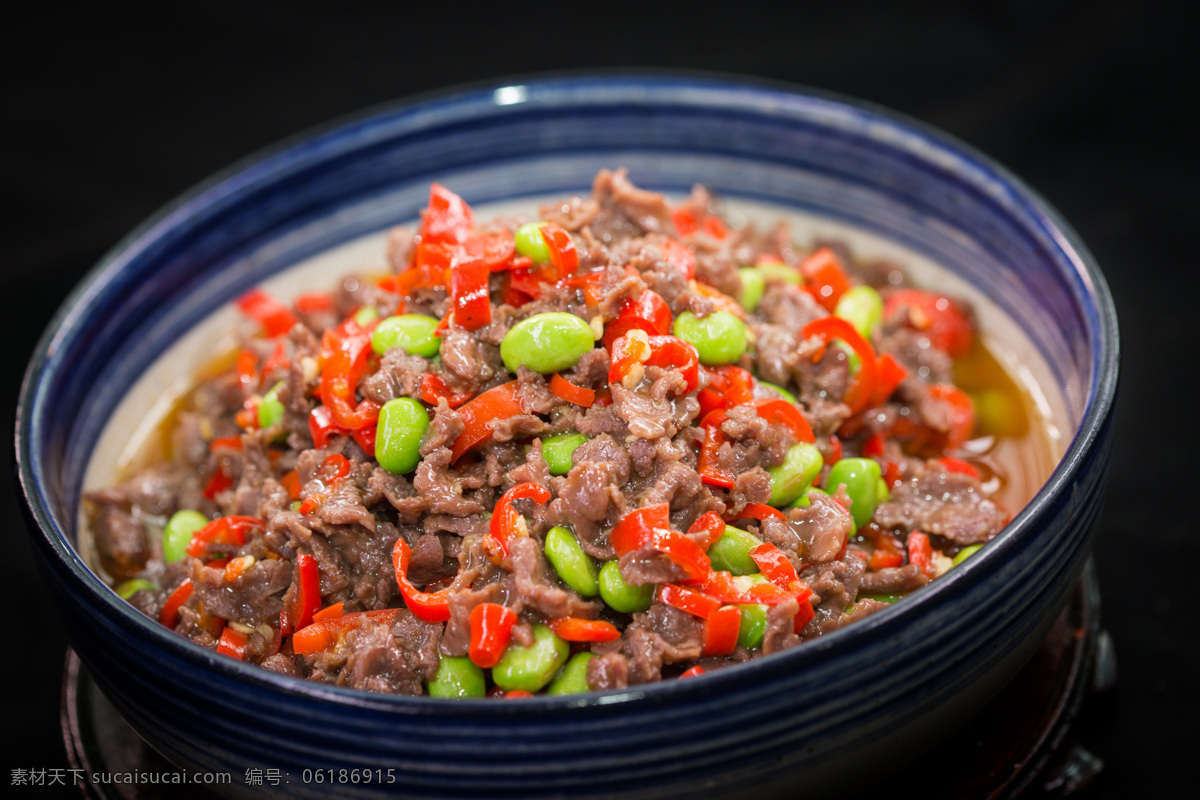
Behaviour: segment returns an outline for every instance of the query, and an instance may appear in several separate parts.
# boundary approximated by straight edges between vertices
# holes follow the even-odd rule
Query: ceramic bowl
[[[142,737],[183,769],[231,773],[225,792],[248,793],[247,769],[273,770],[282,792],[305,796],[533,797],[692,796],[858,787],[947,735],[981,706],[1025,662],[1068,597],[1082,569],[1099,509],[1109,458],[1118,355],[1115,309],[1100,271],[1076,236],[1046,203],[1005,169],[935,130],[872,106],[784,87],[721,77],[619,76],[545,78],[461,90],[380,110],[284,144],[197,187],[140,227],[103,259],[58,312],[33,357],[22,392],[17,433],[18,470],[36,549],[74,646],[96,682]],[[573,697],[458,702],[374,695],[279,676],[197,647],[133,610],[92,573],[77,542],[80,493],[94,455],[133,385],[145,384],[172,343],[186,339],[244,290],[328,251],[415,218],[433,180],[448,185],[475,206],[586,192],[597,168],[625,165],[639,185],[680,195],[699,182],[728,198],[850,230],[851,240],[900,247],[911,259],[940,263],[953,284],[990,303],[992,319],[1025,343],[1017,361],[1036,365],[1058,433],[1061,461],[1033,500],[979,556],[881,614],[784,653],[698,678]]]

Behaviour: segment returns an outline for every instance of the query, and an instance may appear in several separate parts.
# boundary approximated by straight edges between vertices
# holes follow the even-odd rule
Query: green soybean
[[[283,404],[278,398],[278,391],[283,385],[282,380],[269,390],[262,398],[258,406],[257,414],[260,428],[266,429],[282,421],[285,411]]]
[[[828,496],[828,493],[815,486],[811,485],[801,493],[799,498],[790,505],[794,508],[805,508],[811,506],[810,496],[813,494],[820,494]]]
[[[977,544],[965,547],[957,553],[952,562],[951,567],[957,566],[970,557],[980,549],[981,545]]]
[[[354,311],[353,318],[358,325],[365,326],[379,318],[380,312],[375,307],[365,305]]]
[[[380,409],[375,444],[375,457],[381,467],[394,474],[407,474],[415,469],[420,460],[420,443],[431,422],[428,413],[418,400],[402,396],[389,401]]]
[[[673,326],[674,335],[693,345],[696,349],[701,363],[710,366],[728,364],[737,360],[746,350],[747,342],[745,325],[734,315],[726,311],[717,311],[702,318],[698,317],[691,311],[686,311],[677,317]]]
[[[381,355],[395,347],[400,347],[410,354],[431,358],[439,354],[441,340],[434,334],[440,322],[437,318],[416,314],[405,314],[386,318],[377,325],[371,336],[372,350]]]
[[[844,458],[833,465],[826,481],[826,490],[834,494],[838,486],[844,484],[851,501],[851,511],[856,528],[860,528],[869,522],[879,501],[878,491],[881,475],[879,464],[870,458]]]
[[[873,288],[867,285],[858,285],[847,290],[839,299],[835,309],[835,315],[850,322],[863,337],[869,340],[871,335],[882,319],[883,303],[879,293]]]
[[[765,287],[765,282],[762,272],[756,268],[751,267],[738,269],[741,285],[741,291],[738,299],[743,308],[751,312],[757,307],[764,293]]]
[[[546,625],[538,624],[533,627],[534,643],[528,647],[510,644],[492,671],[494,683],[505,691],[521,690],[536,693],[553,679],[555,675],[567,660],[569,653],[569,644],[551,631]]]
[[[767,625],[767,606],[759,604],[744,604],[739,606],[741,613],[738,638],[738,644],[748,649],[756,648],[761,646]]]
[[[648,609],[652,605],[654,585],[630,586],[621,575],[618,562],[614,560],[605,563],[600,569],[598,579],[600,595],[606,604],[615,610],[626,613],[631,613]]]
[[[181,560],[186,555],[185,551],[195,532],[209,524],[210,520],[207,516],[195,510],[185,509],[177,512],[170,517],[164,529],[162,544],[163,558],[166,563],[172,563]]]
[[[577,448],[589,440],[584,434],[567,432],[548,437],[542,440],[542,454],[549,467],[550,475],[566,475],[572,467],[572,455]]]
[[[548,531],[545,537],[544,550],[546,556],[558,575],[569,587],[585,597],[593,597],[600,593],[598,579],[599,570],[593,559],[585,553],[572,532],[565,527],[555,526]]]
[[[902,595],[888,594],[879,594],[875,595],[863,595],[863,599],[871,599],[880,602],[890,604],[894,603],[902,599]]]
[[[887,502],[890,498],[890,492],[886,481],[881,476],[877,486],[877,502],[880,503]]]
[[[783,282],[795,285],[799,285],[804,283],[803,277],[798,269],[781,261],[764,261],[757,264],[755,268],[760,272],[766,282]]]
[[[135,593],[143,590],[150,591],[154,591],[155,587],[150,581],[140,578],[134,578],[122,582],[115,587],[116,593],[123,599],[127,600]]]
[[[544,221],[537,221],[524,224],[518,228],[514,235],[515,249],[518,254],[529,257],[534,263],[541,263],[549,260],[549,249],[539,229],[548,223]]]
[[[594,347],[594,338],[592,328],[580,317],[564,312],[548,312],[532,316],[516,324],[505,336],[500,345],[501,358],[509,371],[515,373],[521,365],[541,374],[549,374],[574,366],[582,356]]]
[[[794,404],[798,402],[798,401],[794,394],[784,388],[772,383],[760,380],[758,381],[759,385],[764,386],[775,392],[783,399]]]
[[[451,657],[442,655],[434,679],[427,683],[427,690],[431,697],[456,699],[461,698],[484,697],[486,693],[486,685],[483,670],[465,656]]]
[[[588,652],[580,652],[570,658],[570,659],[558,672],[546,690],[546,695],[563,695],[584,693],[590,690],[587,680],[587,669],[588,663],[594,656]]]
[[[790,448],[782,464],[768,469],[771,481],[771,496],[768,504],[774,506],[786,506],[796,501],[820,472],[823,465],[823,460],[819,450],[813,444],[801,443]]]
[[[734,575],[748,575],[760,572],[759,568],[750,555],[750,550],[763,542],[744,530],[727,525],[723,534],[709,547],[708,554],[713,569],[727,571]]]

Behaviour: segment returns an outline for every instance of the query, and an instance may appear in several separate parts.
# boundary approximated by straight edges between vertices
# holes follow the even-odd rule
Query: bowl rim
[[[30,536],[40,537],[67,570],[69,580],[93,606],[99,605],[125,629],[133,628],[177,658],[274,693],[381,711],[508,719],[527,716],[530,706],[542,715],[624,705],[645,698],[665,702],[701,695],[747,679],[764,679],[824,658],[827,651],[847,651],[854,642],[880,637],[923,616],[925,610],[980,571],[1008,557],[1020,545],[1023,533],[1076,478],[1112,413],[1118,381],[1120,340],[1114,300],[1095,259],[1072,227],[1035,189],[990,157],[932,125],[872,102],[809,86],[753,76],[693,70],[620,69],[518,74],[458,84],[381,103],[306,128],[241,158],[172,199],[113,245],[66,296],[37,343],[24,376],[17,405],[14,459]],[[197,210],[272,177],[356,146],[374,124],[397,124],[403,117],[457,109],[478,118],[497,113],[496,91],[516,86],[569,93],[655,86],[706,91],[706,111],[740,108],[765,112],[770,103],[822,113],[822,124],[847,126],[886,145],[955,173],[962,180],[977,174],[1047,233],[1071,265],[1083,290],[1081,306],[1095,305],[1096,327],[1091,349],[1093,373],[1078,427],[1045,484],[987,547],[923,591],[861,621],[784,652],[683,681],[673,680],[566,697],[536,696],[521,703],[499,703],[483,698],[447,703],[431,697],[379,694],[283,675],[219,655],[165,629],[121,599],[85,564],[66,532],[58,530],[49,515],[30,436],[44,365],[89,303],[138,254]],[[577,96],[575,104],[592,104],[596,100]],[[695,106],[695,101],[680,101],[680,107]]]

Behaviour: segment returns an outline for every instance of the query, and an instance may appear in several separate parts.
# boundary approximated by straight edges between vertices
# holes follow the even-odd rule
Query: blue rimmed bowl
[[[1066,601],[1081,571],[1099,510],[1110,450],[1118,355],[1115,309],[1100,272],[1079,240],[1046,203],[1006,170],[934,130],[873,107],[778,86],[706,77],[622,76],[548,78],[463,90],[379,110],[264,153],[186,194],[119,244],[73,293],[43,336],[24,380],[17,429],[19,477],[40,562],[77,651],[100,688],[140,734],[171,761],[191,770],[232,772],[236,794],[248,769],[278,770],[290,795],[466,797],[669,796],[859,786],[955,730],[1023,664]],[[569,698],[455,702],[373,695],[283,677],[221,657],[176,636],[117,598],[89,568],[78,540],[80,491],[109,422],[174,343],[185,339],[245,289],[341,246],[415,217],[435,179],[478,205],[586,192],[597,168],[622,165],[641,186],[679,194],[702,182],[730,200],[818,221],[945,267],[951,282],[989,303],[993,317],[1022,338],[1020,361],[1035,364],[1062,458],[1041,490],[992,544],[933,585],[874,617],[787,652],[699,678]]]

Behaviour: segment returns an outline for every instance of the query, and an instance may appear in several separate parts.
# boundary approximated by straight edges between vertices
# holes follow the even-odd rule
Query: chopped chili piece
[[[731,654],[736,648],[741,619],[741,609],[732,605],[724,605],[713,612],[705,621],[703,654],[707,656],[719,656]]]
[[[498,603],[484,602],[474,607],[469,616],[469,659],[478,666],[486,669],[496,666],[508,644],[513,626],[517,621],[517,613]]]
[[[264,334],[269,338],[274,338],[290,331],[296,323],[296,318],[287,306],[259,289],[251,289],[234,302],[244,314],[258,322],[263,328]]]
[[[216,652],[243,661],[248,636],[227,624],[221,635],[216,648]]]
[[[549,622],[548,626],[558,636],[568,642],[610,642],[620,638],[621,632],[616,626],[609,622],[601,620],[591,620],[572,617],[564,617]]]
[[[190,579],[185,579],[169,596],[160,611],[159,620],[165,627],[173,629],[177,625],[180,608],[194,592],[194,585]]]
[[[549,381],[549,387],[551,392],[562,399],[585,408],[590,406],[595,402],[596,392],[589,388],[577,386],[568,381],[556,372]]]

